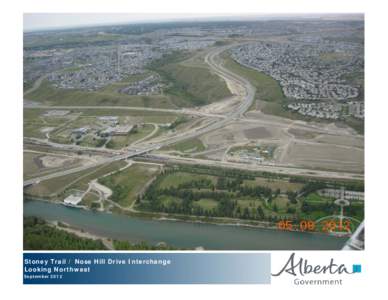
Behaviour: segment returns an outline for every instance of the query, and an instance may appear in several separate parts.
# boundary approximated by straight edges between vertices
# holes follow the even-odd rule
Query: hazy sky
[[[99,13],[32,13],[24,14],[23,31],[28,31],[41,29],[60,28],[94,25],[119,24],[126,23],[153,22],[181,20],[219,19],[234,20],[249,19],[251,20],[255,19],[287,17],[303,16],[304,17],[312,17],[323,16],[323,14],[132,14],[110,13],[103,14]],[[332,17],[339,14],[333,14]],[[356,15],[347,15],[350,17]]]
[[[40,29],[53,28],[71,27],[100,24],[114,24],[127,23],[150,22],[177,20],[185,20],[216,17],[228,17],[220,15],[190,14],[118,14],[91,14],[79,13],[75,14],[53,13],[35,13],[33,14],[24,14],[23,30],[27,31]]]

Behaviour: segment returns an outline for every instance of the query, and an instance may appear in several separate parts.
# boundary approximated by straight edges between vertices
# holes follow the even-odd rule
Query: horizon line
[[[94,27],[101,27],[129,25],[154,24],[163,23],[171,23],[175,22],[180,23],[198,22],[198,23],[206,21],[211,22],[221,21],[223,20],[229,22],[241,22],[245,20],[250,22],[263,20],[284,19],[288,18],[295,19],[313,19],[322,18],[326,16],[338,17],[343,16],[353,16],[357,18],[351,20],[364,20],[364,12],[354,13],[355,12],[347,13],[339,12],[341,13],[272,13],[250,14],[242,14],[238,15],[234,14],[227,15],[207,14],[198,14],[200,15],[190,17],[190,14],[181,14],[188,17],[182,17],[163,19],[151,20],[147,19],[139,20],[133,20],[113,22],[94,22],[82,24],[76,24],[45,26],[27,29],[23,29],[23,33],[31,33],[49,31],[56,31],[74,29],[78,29]],[[42,13],[49,15],[53,14],[64,15],[88,14],[93,15],[104,15],[105,13]],[[23,22],[24,24],[26,15],[41,14],[39,13],[23,13]],[[168,15],[167,13],[165,14],[147,14],[158,16]],[[128,16],[133,15],[138,15],[134,13],[132,14],[128,14]],[[114,13],[106,13],[112,15],[116,14]],[[116,13],[118,14],[123,15],[120,13]]]

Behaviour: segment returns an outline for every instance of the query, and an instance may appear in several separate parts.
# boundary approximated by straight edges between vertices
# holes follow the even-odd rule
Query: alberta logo
[[[332,257],[326,265],[314,264],[310,264],[308,260],[302,257],[296,259],[295,253],[292,253],[287,261],[283,267],[276,273],[270,274],[273,276],[279,276],[285,273],[294,276],[294,285],[343,285],[342,279],[338,279],[338,276],[336,276],[336,279],[309,279],[301,278],[298,276],[305,277],[303,276],[314,275],[346,275],[350,274],[361,273],[363,267],[359,264],[354,264],[350,267],[343,264],[337,264]]]

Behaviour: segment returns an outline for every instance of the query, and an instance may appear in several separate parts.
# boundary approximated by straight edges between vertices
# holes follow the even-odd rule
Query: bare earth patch
[[[51,156],[47,155],[39,158],[44,168],[54,168],[63,166],[74,163],[75,160],[71,158],[67,157]]]
[[[249,139],[260,139],[269,138],[272,136],[270,132],[264,127],[254,127],[256,128],[252,128],[244,130],[244,132],[245,136]]]

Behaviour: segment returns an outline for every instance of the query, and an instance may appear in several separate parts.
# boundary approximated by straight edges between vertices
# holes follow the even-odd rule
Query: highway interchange
[[[167,162],[191,164],[198,164],[210,166],[219,166],[229,168],[237,168],[286,174],[347,179],[362,179],[364,174],[356,173],[351,173],[309,169],[283,166],[261,165],[250,165],[238,163],[224,162],[202,159],[188,158],[152,153],[154,151],[172,144],[200,136],[224,127],[234,121],[262,123],[272,126],[285,126],[284,124],[272,121],[248,118],[244,116],[252,104],[255,99],[255,89],[249,81],[225,68],[220,62],[219,55],[233,45],[229,45],[216,48],[208,52],[205,57],[205,61],[214,73],[215,73],[225,80],[231,81],[235,84],[243,88],[245,92],[241,97],[239,104],[234,110],[224,115],[204,112],[194,109],[160,109],[136,107],[98,106],[47,106],[29,103],[29,101],[25,101],[25,108],[63,109],[122,109],[148,111],[156,111],[183,114],[195,115],[206,118],[208,121],[198,127],[179,133],[153,141],[139,143],[121,150],[101,149],[84,147],[76,145],[67,145],[59,144],[39,139],[29,138],[25,138],[25,143],[39,144],[49,146],[53,148],[71,152],[82,151],[88,151],[97,152],[107,156],[96,163],[52,173],[44,176],[29,179],[24,181],[24,186],[36,184],[42,181],[78,172],[101,165],[150,153],[148,159],[162,160]],[[309,130],[319,131],[327,133],[332,133],[328,129],[320,129],[315,126],[308,124],[298,123],[294,126]],[[33,88],[37,88],[36,84]]]

